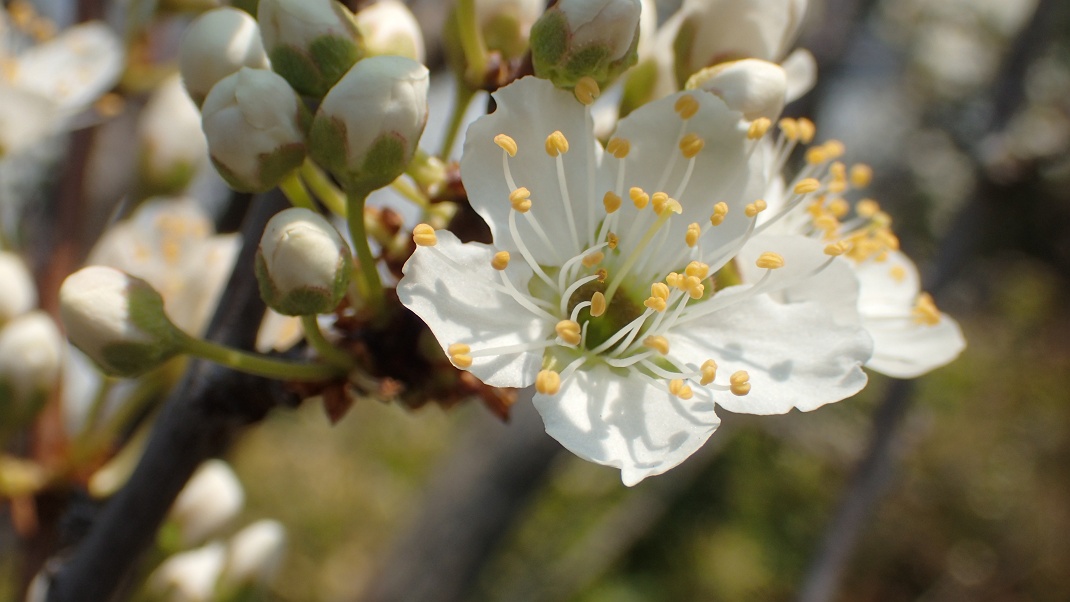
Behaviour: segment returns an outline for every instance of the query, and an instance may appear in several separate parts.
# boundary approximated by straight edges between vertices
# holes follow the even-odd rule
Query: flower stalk
[[[376,259],[370,248],[364,220],[364,210],[368,193],[360,191],[352,191],[347,194],[347,204],[346,217],[350,235],[355,252],[363,286],[362,294],[373,315],[381,315],[385,305],[384,289],[378,272]]]
[[[281,380],[313,382],[328,380],[342,375],[343,371],[336,365],[291,362],[268,357],[235,349],[206,340],[186,336],[182,343],[182,350],[187,354],[211,361],[235,370],[246,373]]]

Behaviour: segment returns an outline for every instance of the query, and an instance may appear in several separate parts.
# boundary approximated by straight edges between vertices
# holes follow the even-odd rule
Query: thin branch
[[[104,506],[87,535],[53,577],[48,597],[49,602],[104,602],[113,598],[144,551],[152,544],[157,530],[175,497],[201,462],[224,452],[242,428],[261,419],[266,413],[286,399],[275,382],[241,374],[204,362],[194,361],[162,410],[140,462],[126,485]],[[275,194],[255,204],[243,227],[244,244],[209,330],[209,339],[247,349],[252,347],[264,309],[251,268],[260,233],[270,216],[286,204],[281,195]]]

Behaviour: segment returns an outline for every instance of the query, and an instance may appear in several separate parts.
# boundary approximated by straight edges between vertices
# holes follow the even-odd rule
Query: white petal
[[[790,103],[800,98],[816,86],[817,76],[817,63],[813,55],[805,49],[796,49],[780,63],[785,72],[787,77],[786,101]]]
[[[17,85],[41,94],[58,103],[63,110],[75,113],[85,108],[116,83],[122,71],[123,61],[122,45],[117,36],[102,22],[90,22],[69,28],[52,40],[29,49],[18,58]]]
[[[727,217],[717,230],[718,246],[730,244],[743,235],[748,221],[742,211],[746,202],[744,193],[755,179],[764,179],[760,168],[762,164],[748,160],[746,132],[740,125],[741,113],[730,110],[719,97],[704,92],[690,91],[678,93],[640,107],[621,121],[615,135],[630,141],[631,150],[625,159],[624,205],[621,210],[621,233],[626,232],[638,213],[626,195],[629,187],[638,187],[649,193],[664,192],[681,203],[683,214],[670,218],[668,240],[682,242],[689,222],[707,223],[716,202],[725,201],[730,207]],[[699,135],[705,145],[695,158],[695,164],[687,178],[689,160],[683,156],[678,146],[682,137],[690,132]],[[684,121],[674,109],[676,103],[685,93],[699,102],[699,110],[691,119]],[[607,156],[603,168],[616,178],[618,160]],[[654,216],[649,207],[637,215],[648,222],[653,222]],[[621,248],[626,252],[635,241],[622,237]]]
[[[603,365],[587,370],[580,370],[564,383],[560,392],[553,396],[535,394],[534,404],[542,416],[548,433],[575,454],[587,460],[621,469],[624,484],[630,486],[649,476],[660,474],[679,464],[703,445],[719,424],[712,400],[695,386],[695,396],[690,400],[681,400],[633,373],[623,376]]]
[[[401,302],[420,317],[430,328],[444,351],[453,343],[469,344],[473,352],[486,348],[520,344],[546,339],[555,327],[525,309],[512,297],[491,287],[491,283],[500,282],[500,274],[490,266],[495,249],[479,243],[462,244],[451,232],[439,229],[435,248],[418,247],[403,269],[404,276],[396,287]],[[476,357],[469,371],[489,385],[503,387],[520,387],[533,384],[541,364],[542,350],[536,350],[509,355]],[[506,271],[519,290],[525,291],[533,272],[517,257],[510,264]],[[461,270],[447,262],[436,250],[449,257]]]
[[[889,252],[886,262],[872,259],[856,264],[855,269],[860,284],[859,299],[860,312],[864,315],[909,314],[913,307],[920,290],[920,281],[917,269],[911,260],[903,253],[896,251]]]
[[[35,92],[25,90],[0,82],[0,157],[8,156],[33,145],[56,131],[60,126],[60,110],[49,98]]]
[[[862,322],[874,339],[874,354],[866,366],[878,372],[897,378],[915,378],[954,360],[965,347],[965,339],[957,322],[945,314],[941,314],[939,323],[933,325],[919,324],[910,319],[894,320],[866,321]]]
[[[526,77],[500,89],[493,95],[497,103],[496,111],[475,121],[467,130],[461,164],[462,178],[472,206],[489,226],[497,247],[512,251],[516,249],[508,228],[510,205],[508,198],[510,192],[502,167],[503,150],[494,143],[495,135],[505,134],[513,138],[518,146],[517,156],[509,160],[509,167],[516,186],[529,188],[532,204],[531,213],[551,237],[556,249],[549,249],[540,243],[524,219],[517,220],[520,233],[539,264],[559,264],[582,250],[589,222],[587,204],[588,196],[597,193],[600,199],[607,185],[599,182],[597,166],[603,152],[593,134],[593,125],[586,123],[585,108],[571,93],[556,89],[549,81]],[[560,190],[556,161],[545,152],[545,140],[553,131],[561,131],[569,143],[569,150],[562,158],[578,241],[574,241]]]
[[[734,371],[743,370],[749,372],[752,388],[748,395],[738,397],[726,392],[718,396],[717,404],[733,412],[756,414],[781,414],[795,408],[806,411],[849,397],[863,388],[867,378],[861,366],[870,356],[872,349],[870,337],[862,328],[838,323],[832,314],[816,303],[781,304],[762,294],[719,311],[700,323],[691,323],[667,335],[675,359],[698,366],[707,358],[715,359],[719,367],[717,382],[725,382]],[[730,288],[718,294],[740,294]]]
[[[776,121],[785,106],[788,82],[785,71],[780,65],[757,59],[744,59],[719,64],[701,71],[692,76],[686,85],[690,89],[700,89],[710,92],[723,99],[731,109],[741,112],[747,120],[753,120],[763,117]]]

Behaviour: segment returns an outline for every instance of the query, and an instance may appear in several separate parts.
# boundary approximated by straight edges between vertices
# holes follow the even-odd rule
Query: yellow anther
[[[685,241],[688,247],[695,247],[701,236],[701,226],[697,223],[690,223],[685,236]]]
[[[574,88],[574,95],[583,105],[591,105],[600,95],[600,89],[598,84],[591,76],[584,76],[578,80]]]
[[[601,283],[607,279],[608,275],[608,271],[604,268],[600,268],[596,273],[597,281]]]
[[[571,345],[578,345],[581,340],[581,327],[577,322],[570,320],[562,320],[557,323],[555,327],[556,333],[562,340]]]
[[[507,251],[499,251],[493,257],[491,263],[492,267],[496,270],[501,271],[507,268],[510,260],[510,253]]]
[[[829,159],[835,159],[844,155],[846,151],[845,145],[841,142],[837,140],[829,140],[822,145],[829,157]]]
[[[681,288],[684,276],[676,272],[672,272],[666,276],[665,281],[668,286],[672,288]]]
[[[754,202],[747,205],[744,212],[747,217],[752,218],[756,216],[763,211],[767,209],[768,206],[765,200],[759,199]]]
[[[839,228],[840,222],[832,215],[827,213],[818,216],[812,222],[815,228],[827,232],[832,232]]]
[[[713,213],[710,218],[710,221],[713,226],[718,226],[723,222],[728,213],[729,208],[727,204],[723,201],[715,204]]]
[[[700,104],[692,94],[685,94],[678,99],[674,105],[674,110],[679,114],[682,119],[687,120],[694,116],[700,108]]]
[[[630,143],[628,139],[618,137],[614,137],[607,142],[606,150],[613,156],[618,159],[623,159],[630,153]]]
[[[424,247],[434,246],[437,242],[437,237],[433,227],[425,223],[420,223],[413,230],[413,240],[416,245]]]
[[[686,276],[683,281],[682,287],[689,295],[692,299],[696,300],[701,299],[704,293],[704,286],[701,282],[700,279],[694,276]]]
[[[515,157],[518,149],[516,142],[512,137],[504,134],[499,134],[494,137],[494,143],[508,153],[510,157]]]
[[[548,395],[555,395],[560,389],[561,382],[559,373],[552,370],[541,370],[537,375],[535,383],[536,391],[541,394]]]
[[[681,139],[678,146],[685,158],[691,159],[698,155],[704,147],[705,143],[704,140],[694,133],[689,133]]]
[[[645,347],[653,349],[662,355],[667,355],[670,349],[668,340],[663,336],[659,335],[647,336],[643,343]]]
[[[846,165],[838,160],[829,165],[829,172],[832,177],[837,180],[846,180],[847,176]]]
[[[845,192],[848,187],[847,181],[844,179],[834,179],[827,184],[827,188],[828,192],[835,194],[839,194]]]
[[[126,103],[122,96],[114,93],[106,93],[92,105],[94,109],[100,116],[109,118],[118,116],[124,110]]]
[[[701,385],[707,385],[711,383],[715,380],[718,366],[716,362],[712,359],[708,359],[702,364],[700,368],[702,376],[700,382]]]
[[[670,294],[670,289],[667,284],[660,282],[656,282],[651,284],[651,296],[658,299],[667,300]]]
[[[650,196],[638,187],[633,187],[629,189],[629,195],[636,208],[642,210],[650,203]]]
[[[863,199],[856,204],[855,211],[858,216],[864,218],[870,218],[877,214],[880,210],[879,203],[871,199]]]
[[[668,389],[671,394],[684,400],[692,399],[693,394],[692,389],[687,385],[686,385],[682,379],[672,379],[669,383]]]
[[[749,393],[751,389],[751,385],[749,381],[749,374],[745,371],[741,370],[732,374],[730,378],[730,389],[733,394],[739,396],[743,396]]]
[[[890,215],[882,211],[877,211],[871,218],[871,223],[875,226],[885,228],[891,226],[892,220]]]
[[[801,181],[794,187],[793,192],[796,194],[809,194],[815,192],[820,189],[821,185],[817,179],[811,178],[806,178]]]
[[[856,188],[863,188],[867,186],[872,182],[873,172],[871,167],[865,164],[856,164],[851,167],[849,176],[851,184]]]
[[[896,265],[890,269],[889,274],[894,280],[898,282],[902,282],[906,278],[907,274],[906,270],[902,266]]]
[[[644,306],[657,312],[664,312],[667,307],[667,302],[663,299],[653,296],[647,298],[644,302]]]
[[[850,212],[850,205],[845,199],[837,197],[829,202],[827,208],[831,215],[837,218],[843,218]]]
[[[669,198],[667,194],[663,192],[655,192],[651,197],[651,201],[654,213],[658,215],[664,210]]]
[[[816,134],[816,127],[812,121],[806,118],[800,118],[797,122],[799,140],[804,144],[808,144],[812,142]]]
[[[654,210],[657,215],[661,216],[668,212],[677,214],[681,214],[683,211],[681,204],[676,200],[671,198],[666,197],[665,203],[654,203]]]
[[[756,262],[757,267],[764,269],[777,269],[784,266],[784,259],[780,254],[773,252],[763,252]]]
[[[585,267],[590,268],[602,262],[605,257],[604,253],[600,252],[594,252],[585,256],[581,261],[581,262]]]
[[[799,136],[799,130],[798,123],[795,119],[787,118],[783,118],[778,122],[778,126],[786,139],[793,141],[798,140]]]
[[[940,313],[935,304],[931,296],[927,293],[921,293],[918,297],[913,312],[916,323],[931,326],[938,324],[940,320]]]
[[[619,243],[619,238],[614,232],[609,232],[606,237],[607,247],[612,250],[616,249]]]
[[[460,343],[455,343],[448,346],[447,352],[452,363],[459,368],[465,369],[471,366],[473,361],[469,354],[471,350],[468,345]]]
[[[766,135],[772,124],[768,118],[761,117],[753,121],[748,128],[747,138],[754,140],[759,139]]]
[[[545,147],[546,153],[552,157],[557,157],[561,154],[567,153],[569,149],[569,145],[567,140],[561,131],[555,131],[546,138]]]
[[[612,191],[607,191],[603,198],[603,203],[606,213],[610,214],[618,210],[622,203],[621,197]]]
[[[513,209],[521,213],[525,213],[531,209],[530,191],[525,187],[520,187],[510,193],[509,196],[510,203]]]
[[[818,165],[828,161],[828,156],[825,150],[821,147],[810,147],[805,154],[805,159],[808,164],[813,165]]]
[[[831,256],[838,256],[842,255],[848,251],[849,247],[848,243],[845,240],[827,245],[824,249],[824,254]]]
[[[599,317],[603,315],[607,308],[607,301],[604,294],[598,290],[592,296],[591,301],[590,312],[592,317]]]
[[[691,261],[685,268],[685,275],[695,277],[701,280],[705,278],[709,273],[709,266],[706,264],[699,261]]]

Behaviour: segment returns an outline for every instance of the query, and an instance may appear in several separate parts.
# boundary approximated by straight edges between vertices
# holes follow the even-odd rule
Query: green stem
[[[373,314],[377,315],[381,314],[385,304],[384,290],[377,267],[377,262],[370,249],[364,221],[364,210],[368,192],[364,191],[350,191],[347,197],[347,203],[346,216],[351,240],[355,250],[360,270],[364,283],[364,297]]]
[[[323,171],[308,159],[299,169],[300,175],[316,196],[332,213],[341,216],[346,215],[346,195],[334,185]]]
[[[478,24],[475,6],[475,0],[459,0],[457,7],[457,14],[460,39],[467,65],[465,76],[466,81],[476,88],[481,84],[484,77],[488,60],[485,43]]]
[[[316,315],[303,315],[301,319],[306,339],[310,345],[325,361],[342,369],[348,369],[354,366],[353,357],[334,346],[326,339],[321,330]]]
[[[430,203],[426,196],[415,186],[403,178],[399,177],[391,183],[391,187],[397,192],[421,208],[425,210],[429,209]]]
[[[301,381],[322,381],[340,376],[344,371],[335,366],[326,364],[296,363],[272,358],[231,348],[212,342],[187,336],[182,349],[188,354],[220,364],[241,372],[282,380]]]
[[[449,160],[450,152],[455,144],[461,126],[464,120],[464,116],[475,92],[461,81],[457,81],[451,118],[448,124],[443,145],[440,152],[440,156],[445,160]]]
[[[279,184],[279,188],[284,194],[293,206],[307,209],[318,212],[315,203],[299,177],[297,170],[294,170],[283,179]]]

